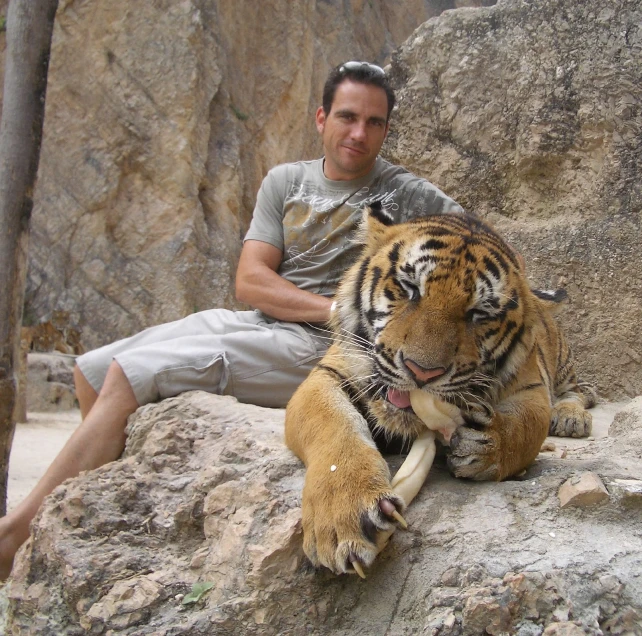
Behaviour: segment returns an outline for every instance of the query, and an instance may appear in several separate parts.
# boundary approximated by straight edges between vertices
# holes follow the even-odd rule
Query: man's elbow
[[[235,296],[237,301],[241,303],[247,304],[251,304],[250,299],[251,294],[250,291],[249,286],[246,282],[242,277],[237,276],[235,283]]]

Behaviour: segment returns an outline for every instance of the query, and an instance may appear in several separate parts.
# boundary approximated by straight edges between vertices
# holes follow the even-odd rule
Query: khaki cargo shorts
[[[183,319],[147,329],[136,335],[84,354],[76,361],[82,373],[97,392],[101,389],[109,366],[115,359],[122,368],[131,385],[140,406],[190,390],[202,390],[214,393],[235,396],[239,401],[269,407],[282,408],[327,349],[324,331],[300,324],[276,321],[257,311],[234,312],[222,309],[214,309],[191,315]]]

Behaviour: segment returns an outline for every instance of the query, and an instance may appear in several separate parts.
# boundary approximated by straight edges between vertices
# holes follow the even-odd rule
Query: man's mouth
[[[345,145],[344,143],[343,147],[350,152],[357,154],[362,154],[360,155],[366,154],[366,150],[364,148],[351,146],[352,145]]]

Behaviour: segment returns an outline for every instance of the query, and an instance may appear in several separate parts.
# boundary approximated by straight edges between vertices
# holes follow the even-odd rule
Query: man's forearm
[[[319,323],[326,322],[330,316],[331,299],[300,289],[273,271],[266,267],[259,272],[255,270],[250,280],[246,277],[237,280],[236,291],[237,299],[255,308],[276,319],[293,322],[304,322]]]

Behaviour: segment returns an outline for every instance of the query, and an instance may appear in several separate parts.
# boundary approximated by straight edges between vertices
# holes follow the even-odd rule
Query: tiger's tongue
[[[408,391],[402,391],[394,389],[389,389],[387,396],[388,401],[398,408],[403,409],[407,408],[411,406],[411,404]]]

